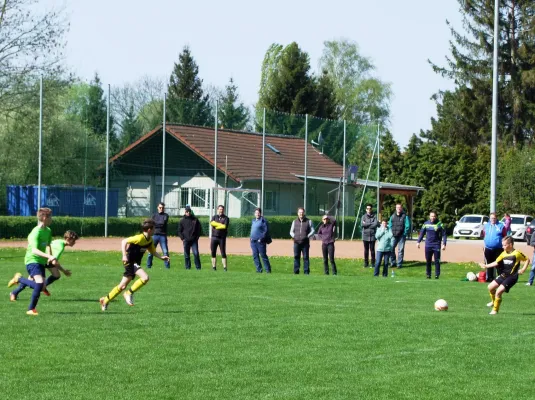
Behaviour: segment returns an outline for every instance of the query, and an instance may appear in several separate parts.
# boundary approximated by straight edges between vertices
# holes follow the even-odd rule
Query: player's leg
[[[219,242],[220,241],[216,238],[212,238],[210,243],[211,257],[212,264],[212,268],[215,272],[216,268],[216,259],[217,249]]]
[[[125,291],[124,296],[125,300],[128,305],[133,306],[134,304],[133,298],[133,294],[146,284],[148,283],[149,277],[147,273],[142,269],[138,268],[135,273],[138,277],[138,278],[132,285],[129,289]]]
[[[433,254],[435,267],[435,279],[438,279],[440,275],[440,261],[441,255],[440,248],[433,250]]]
[[[497,289],[495,293],[495,299],[493,305],[492,311],[489,313],[492,315],[497,314],[499,311],[502,301],[502,295],[506,290],[505,286],[502,283]]]
[[[31,276],[33,279],[33,281],[28,281],[34,283],[33,288],[30,304],[29,303],[27,314],[32,315],[37,315],[36,307],[39,300],[44,283],[44,277],[45,275],[44,270],[44,266],[39,264],[32,264],[31,272]],[[31,284],[27,286],[32,286]]]
[[[59,279],[60,279],[61,275],[59,269],[56,267],[48,267],[49,275],[46,279],[45,284],[43,288],[43,294],[50,296],[50,292],[48,291],[48,287],[54,282]]]
[[[100,302],[103,312],[107,309],[109,303],[121,293],[128,285],[135,275],[134,266],[132,265],[126,265],[125,268],[125,273],[119,284],[112,289],[109,294],[104,297],[100,298]]]
[[[226,238],[222,238],[220,242],[220,249],[222,258],[222,262],[225,273],[227,270],[227,263],[226,244]]]
[[[426,245],[425,249],[426,269],[426,275],[427,279],[430,279],[431,277],[431,265],[433,253],[433,251],[430,247],[429,249]]]
[[[493,280],[488,286],[489,293],[491,300],[491,302],[486,304],[488,307],[492,307],[494,304],[496,291],[500,285],[496,280]]]

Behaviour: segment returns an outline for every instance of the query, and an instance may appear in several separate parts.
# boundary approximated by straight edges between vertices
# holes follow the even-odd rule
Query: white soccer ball
[[[468,272],[466,276],[467,279],[472,282],[477,280],[477,276],[476,274],[472,272]]]
[[[435,302],[434,307],[436,311],[447,311],[448,309],[448,304],[444,299],[440,299]]]

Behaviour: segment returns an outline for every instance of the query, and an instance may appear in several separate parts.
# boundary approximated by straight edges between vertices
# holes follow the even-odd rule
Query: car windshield
[[[519,225],[523,225],[524,223],[524,218],[520,217],[512,217],[511,220],[511,224]]]
[[[460,222],[465,223],[480,223],[481,221],[481,217],[475,216],[463,216],[460,221]]]

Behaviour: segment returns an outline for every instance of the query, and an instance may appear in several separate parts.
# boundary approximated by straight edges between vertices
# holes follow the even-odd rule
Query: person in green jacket
[[[382,259],[384,258],[384,262],[382,274],[383,278],[388,276],[388,268],[391,254],[393,250],[393,246],[394,238],[386,220],[382,220],[381,225],[377,231],[375,236],[377,240],[376,247],[377,251],[376,258],[376,262],[374,272],[374,276],[379,276],[379,272],[381,264]],[[395,262],[392,266],[395,267]]]

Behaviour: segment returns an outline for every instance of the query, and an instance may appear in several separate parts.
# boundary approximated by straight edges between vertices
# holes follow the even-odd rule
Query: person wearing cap
[[[332,271],[332,275],[337,275],[337,270],[336,265],[334,259],[335,247],[336,225],[336,221],[332,222],[328,215],[324,215],[322,218],[322,223],[318,230],[318,235],[322,241],[322,249],[324,268],[324,274],[329,276],[329,268],[328,261],[330,261]]]
[[[190,251],[193,252],[195,266],[197,270],[201,270],[201,265],[199,253],[198,242],[201,232],[201,225],[199,220],[195,216],[189,205],[186,205],[184,215],[179,222],[178,229],[178,235],[183,243],[185,265],[185,269],[189,270],[191,267]]]
[[[155,222],[154,233],[152,237],[155,249],[156,249],[159,243],[163,255],[169,257],[168,249],[167,228],[169,219],[169,215],[165,211],[165,203],[161,202],[158,205],[158,212],[153,214],[151,218]],[[153,256],[150,252],[147,258],[147,269],[152,267]],[[170,262],[168,258],[164,263],[166,269],[170,269]]]
[[[252,251],[253,259],[257,274],[258,273],[262,273],[263,271],[260,259],[261,258],[266,273],[271,273],[271,267],[267,253],[267,247],[269,235],[269,229],[268,222],[263,218],[261,208],[256,208],[254,213],[255,217],[252,221],[250,236],[250,243]]]

